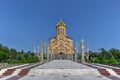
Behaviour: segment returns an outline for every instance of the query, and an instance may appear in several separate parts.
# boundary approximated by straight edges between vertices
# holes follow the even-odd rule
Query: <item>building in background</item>
[[[73,42],[72,38],[68,37],[66,34],[66,24],[60,19],[61,20],[57,23],[56,28],[56,36],[50,39],[49,44],[49,48],[48,53],[56,54],[60,53],[61,54],[73,54],[74,52],[73,46]]]

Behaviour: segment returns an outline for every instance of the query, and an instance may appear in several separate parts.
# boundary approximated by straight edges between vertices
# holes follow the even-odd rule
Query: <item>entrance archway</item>
[[[61,59],[65,59],[65,57],[63,56],[65,56],[63,52],[61,52],[60,51],[59,56],[60,61]]]
[[[53,54],[49,54],[49,58],[52,60],[56,59],[57,60],[64,60],[62,59],[70,60],[74,60],[74,54],[66,54],[62,52],[58,52],[60,53]]]

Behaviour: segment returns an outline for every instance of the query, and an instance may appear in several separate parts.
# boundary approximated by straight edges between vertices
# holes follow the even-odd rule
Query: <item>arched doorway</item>
[[[64,54],[65,53],[61,52],[59,53],[58,54],[58,59],[63,60],[61,59],[66,59],[64,58]]]
[[[76,55],[72,54],[66,54],[62,52],[54,54],[50,54],[48,55],[50,60],[55,60],[53,59],[60,60],[64,60],[62,59],[70,60],[74,60],[74,56]]]

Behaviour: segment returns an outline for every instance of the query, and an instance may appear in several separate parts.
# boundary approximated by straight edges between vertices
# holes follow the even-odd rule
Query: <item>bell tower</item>
[[[62,20],[61,18],[60,20],[56,25],[56,36],[61,35],[62,35],[66,36],[66,25]]]

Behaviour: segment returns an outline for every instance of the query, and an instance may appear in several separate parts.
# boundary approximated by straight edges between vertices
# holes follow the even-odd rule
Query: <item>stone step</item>
[[[40,64],[33,64],[35,65],[31,65],[23,67],[19,69],[16,69],[12,75],[18,75],[21,71],[26,69],[30,69],[39,65]]]
[[[48,74],[69,74],[73,75],[74,74],[78,75],[91,74],[95,74],[95,75],[100,73],[96,70],[98,69],[30,69],[29,73],[27,74],[31,75],[35,75]]]
[[[106,69],[108,72],[108,74],[109,72],[112,77],[109,78],[115,78],[116,77],[120,78],[119,74],[118,76],[119,72],[120,69],[116,67],[106,65],[93,63],[92,64],[93,65],[100,68],[101,69]],[[113,70],[114,68],[116,71],[116,72]],[[92,63],[88,63],[90,64]],[[119,70],[118,71],[118,69],[119,69]]]
[[[24,65],[15,66],[3,69],[0,70],[0,75],[4,75],[2,74],[4,73],[9,69],[16,69],[21,68],[25,66],[28,66],[30,64],[22,64]]]
[[[27,75],[30,70],[31,69],[22,69],[18,75],[20,76],[24,76]]]
[[[17,69],[11,74],[14,75],[18,75],[22,69]]]
[[[29,73],[30,69],[35,67],[41,64],[32,64],[34,65],[30,65],[26,67],[20,69],[16,69],[12,74],[12,76],[10,75],[7,79],[8,80],[17,80],[25,76]],[[2,78],[2,80],[4,80],[6,78]]]
[[[16,69],[8,69],[7,72],[6,70],[4,74],[3,72],[3,76],[7,76],[12,74],[15,70]]]
[[[0,78],[3,78],[7,76],[14,75],[18,75],[21,71],[23,69],[29,68],[33,66],[35,66],[35,63],[34,65],[30,64],[32,65],[28,64],[23,64],[25,65],[21,65],[17,66],[4,69],[3,68],[0,72]],[[25,74],[24,73],[24,75],[25,75]]]
[[[0,71],[0,75],[2,75],[4,73],[6,73],[4,72],[8,70],[7,69],[3,69]]]
[[[100,73],[102,75],[107,77],[110,76],[110,72],[109,74],[108,71],[105,69],[97,69]]]
[[[120,78],[118,76],[110,75],[110,73],[105,69],[98,69],[98,71],[99,71],[101,75],[105,76],[113,80],[120,80]]]
[[[112,69],[119,75],[120,75],[120,69]]]

